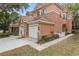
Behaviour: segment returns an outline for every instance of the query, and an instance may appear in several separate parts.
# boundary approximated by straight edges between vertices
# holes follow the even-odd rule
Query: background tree
[[[0,29],[4,31],[2,32],[6,32],[6,30],[8,30],[9,25],[11,21],[9,18],[10,14],[6,12],[2,13],[4,12],[0,12]]]
[[[2,3],[4,4],[0,4],[0,30],[3,30],[4,33],[8,30],[9,26],[9,24],[13,21],[14,22],[18,17],[18,16],[17,12],[14,11],[17,11],[21,10],[23,12],[24,9],[28,9],[26,8],[30,5],[26,4],[18,3],[8,3],[10,4]]]
[[[0,29],[3,30],[4,34],[9,28],[9,26],[11,22],[15,22],[18,18],[19,17],[17,13],[11,13],[11,14],[6,12],[2,13],[4,12],[0,12]]]
[[[68,8],[71,12],[72,10],[73,16],[73,29],[79,28],[79,4],[77,3],[71,3],[73,4],[68,4]]]
[[[19,14],[15,12],[13,14],[12,12],[10,16],[11,22],[15,23],[15,21],[17,21],[19,17]]]
[[[27,11],[26,16],[29,14],[29,11]]]

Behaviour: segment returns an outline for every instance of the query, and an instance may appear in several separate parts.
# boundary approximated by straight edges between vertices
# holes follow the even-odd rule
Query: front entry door
[[[67,32],[66,24],[63,24],[62,26],[62,30],[63,32]]]

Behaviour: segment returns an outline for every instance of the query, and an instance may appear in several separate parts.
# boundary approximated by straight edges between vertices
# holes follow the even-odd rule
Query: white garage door
[[[36,26],[29,26],[29,36],[35,38],[39,37],[38,36],[38,27]]]

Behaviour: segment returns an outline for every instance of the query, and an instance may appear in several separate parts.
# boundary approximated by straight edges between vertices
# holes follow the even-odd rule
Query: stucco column
[[[67,33],[71,33],[72,31],[72,18],[73,20],[72,16],[71,12],[70,12],[67,19]]]

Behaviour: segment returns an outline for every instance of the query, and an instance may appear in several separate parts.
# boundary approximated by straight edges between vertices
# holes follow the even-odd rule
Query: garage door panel
[[[29,35],[30,37],[37,38],[38,36],[38,27],[36,26],[30,26],[29,29]]]

